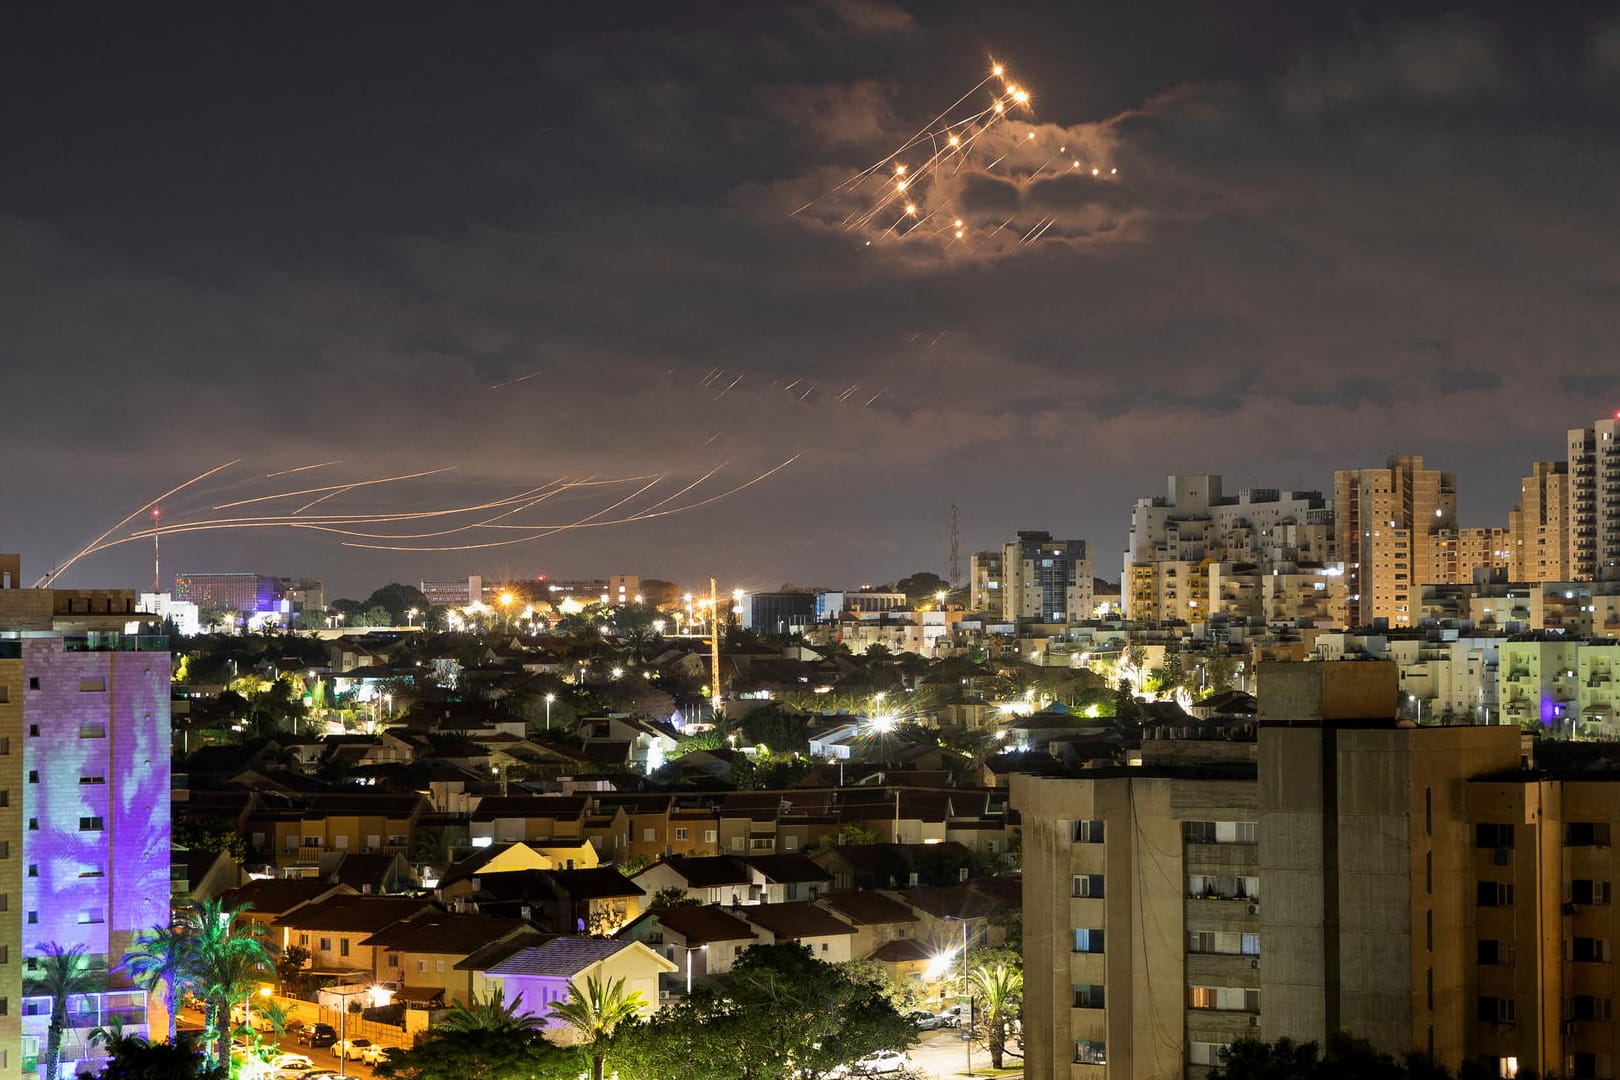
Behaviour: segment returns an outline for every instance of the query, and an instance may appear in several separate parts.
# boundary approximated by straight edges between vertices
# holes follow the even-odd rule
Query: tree
[[[69,1024],[69,1011],[72,999],[98,991],[105,986],[105,971],[101,964],[89,956],[82,944],[66,948],[54,942],[43,945],[34,973],[25,980],[26,992],[32,996],[44,996],[50,998],[50,1007],[44,1068],[42,1073],[46,1080],[54,1080],[59,1070],[62,1041]]]
[[[360,606],[369,613],[380,608],[388,613],[386,622],[370,625],[403,625],[410,621],[406,614],[414,609],[420,615],[430,607],[425,595],[415,586],[394,582],[375,590]]]
[[[1013,1020],[1018,1016],[1022,1001],[1023,974],[1016,966],[1004,963],[977,966],[970,974],[972,992],[977,1004],[975,1036],[983,1042],[989,1052],[993,1069],[1002,1069],[1007,1039]]]
[[[80,1080],[168,1080],[227,1080],[229,1070],[227,1065],[208,1066],[195,1046],[190,1033],[186,1033],[165,1043],[154,1043],[139,1036],[116,1036],[107,1041],[109,1055],[99,1074],[80,1073]]]
[[[232,907],[220,900],[192,900],[182,916],[181,926],[191,943],[197,992],[204,1001],[210,1063],[227,1062],[230,1007],[249,993],[257,981],[275,976],[274,958],[264,924],[239,919],[251,906]]]
[[[1328,1037],[1325,1052],[1315,1042],[1297,1043],[1285,1037],[1270,1043],[1255,1039],[1238,1039],[1221,1052],[1221,1064],[1210,1072],[1210,1080],[1451,1080],[1452,1074],[1423,1053],[1409,1052],[1399,1059],[1378,1051],[1367,1041],[1338,1031]],[[1520,1077],[1530,1079],[1526,1071],[1521,1070]]]
[[[390,1080],[574,1080],[579,1074],[579,1058],[576,1050],[561,1048],[549,1042],[539,1030],[493,1030],[446,1031],[437,1027],[432,1037],[417,1044],[413,1049],[393,1053],[375,1068],[375,1075]]]
[[[484,998],[473,992],[466,1002],[457,1001],[439,1021],[438,1029],[447,1032],[477,1033],[538,1031],[544,1024],[540,1016],[521,1009],[520,1000],[508,1004],[501,990],[495,988]]]
[[[659,910],[679,907],[702,906],[702,901],[688,895],[686,889],[680,886],[669,886],[656,890],[649,904],[649,910]]]
[[[928,571],[919,571],[899,580],[896,584],[896,591],[904,592],[908,599],[914,602],[934,599],[939,592],[948,592],[951,585],[940,576]]]
[[[220,818],[197,815],[177,817],[172,824],[172,842],[175,846],[203,852],[214,852],[227,851],[236,862],[246,861],[248,854],[247,843],[231,823]]]
[[[562,1022],[588,1049],[592,1071],[592,1080],[603,1080],[605,1062],[611,1047],[613,1037],[620,1026],[633,1021],[648,1004],[639,992],[625,992],[625,979],[621,978],[604,983],[591,975],[583,988],[576,986],[567,999],[553,1004],[550,1011],[551,1017]]]
[[[196,988],[189,939],[171,927],[157,926],[137,934],[132,947],[124,956],[117,968],[149,994],[161,993],[167,1019],[168,1043],[176,1040],[176,1004],[184,992]]]
[[[816,959],[805,945],[787,943],[754,946],[743,953],[725,985],[704,981],[679,1003],[660,1010],[654,1017],[620,1031],[615,1039],[614,1066],[621,1076],[641,1080],[661,1080],[673,1076],[703,1077],[707,1080],[772,1080],[801,1073],[817,1076],[880,1049],[909,1047],[916,1039],[916,1029],[873,984]]]

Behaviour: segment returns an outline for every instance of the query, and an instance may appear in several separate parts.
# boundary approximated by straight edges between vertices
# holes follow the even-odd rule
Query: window
[[[1074,929],[1073,951],[1079,953],[1102,953],[1104,949],[1104,931],[1100,929]]]
[[[1260,956],[1260,935],[1256,933],[1241,933],[1241,955],[1252,956]]]
[[[1194,986],[1189,988],[1189,1008],[1223,1011],[1258,1012],[1260,990],[1239,987],[1206,987]]]
[[[1092,875],[1074,875],[1073,880],[1073,897],[1079,897],[1100,898],[1104,896],[1104,879],[1102,875],[1094,874]]]
[[[1100,843],[1104,842],[1105,824],[1103,820],[1083,820],[1075,823],[1074,838],[1074,843]]]
[[[1477,962],[1482,965],[1509,965],[1513,963],[1513,943],[1490,939],[1480,939],[1477,944]]]
[[[1478,1000],[1478,1019],[1484,1022],[1503,1024],[1513,1024],[1516,1019],[1515,999],[1480,996]]]
[[[1190,1041],[1189,1046],[1188,1064],[1216,1066],[1221,1064],[1221,1055],[1231,1044],[1194,1041]]]
[[[1581,879],[1572,881],[1570,899],[1573,904],[1594,905],[1604,905],[1610,902],[1609,882]]]
[[[717,831],[712,829],[710,830],[705,830],[704,837],[704,842],[712,844],[716,842],[717,838]]]
[[[1493,848],[1512,848],[1514,844],[1514,832],[1512,824],[1479,823],[1475,827],[1475,847],[1480,849]]]
[[[29,727],[29,736],[34,737],[38,737],[40,733],[40,729],[38,724],[31,724]]]
[[[330,952],[332,947],[330,938],[326,937],[322,937],[318,939],[318,951],[323,952]]]
[[[1073,1007],[1078,1008],[1101,1009],[1105,1007],[1104,986],[1095,984],[1078,984],[1073,987]]]
[[[81,776],[79,779],[79,784],[84,785],[104,785],[106,781],[104,776]]]
[[[1101,1041],[1076,1040],[1075,1045],[1075,1063],[1097,1065],[1107,1065],[1105,1043]]]
[[[1486,881],[1477,883],[1477,904],[1481,907],[1505,907],[1514,905],[1513,885],[1509,883],[1491,882]]]
[[[299,945],[307,949],[310,939],[308,933],[299,933]]]
[[[79,688],[80,692],[106,692],[106,681],[104,677],[98,677],[94,678],[81,678],[79,682]]]
[[[79,820],[79,831],[100,831],[104,829],[104,819],[98,816],[82,817]]]
[[[106,738],[106,729],[104,724],[81,724],[79,731],[79,736],[82,739],[93,738]]]
[[[417,970],[419,974],[426,972],[426,960],[417,960]]]
[[[100,878],[105,876],[104,871],[98,867],[91,866],[82,868],[78,873],[78,877],[82,879],[93,878]]]
[[[37,677],[30,677],[28,681],[28,688],[31,690],[40,690],[40,679]]]
[[[38,818],[30,818],[28,822],[28,831],[38,831],[39,827]]]
[[[679,841],[686,841],[688,838],[688,829],[682,827],[678,827],[674,830],[675,834],[675,839]]]
[[[39,774],[38,770],[30,770],[28,774],[28,782],[36,785],[39,781]]]
[[[656,829],[652,828],[645,828],[643,831],[643,841],[650,843],[656,841]]]
[[[1565,844],[1570,847],[1585,846],[1608,846],[1610,842],[1610,822],[1571,822],[1566,825],[1565,836]]]
[[[435,961],[435,969],[437,973],[442,973],[444,970],[444,961],[441,959]]]
[[[38,911],[28,911],[26,914],[26,924],[33,925],[38,923]]]
[[[1613,1016],[1613,998],[1587,995],[1577,995],[1570,999],[1566,1011],[1569,1018],[1575,1020],[1611,1020]]]
[[[350,953],[350,940],[346,937],[339,940],[339,955],[346,958]]]
[[[1571,940],[1570,951],[1570,960],[1578,962],[1608,963],[1612,958],[1608,941],[1604,939],[1585,937],[1577,937]]]
[[[98,907],[93,907],[81,910],[77,920],[79,924],[98,924],[105,921],[103,909]]]

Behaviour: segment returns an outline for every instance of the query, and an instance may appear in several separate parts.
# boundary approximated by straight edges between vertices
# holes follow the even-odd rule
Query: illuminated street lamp
[[[420,612],[417,608],[413,607],[406,611],[408,622],[408,627],[414,627],[414,620]]]
[[[552,705],[556,699],[556,694],[549,692],[544,695],[545,708],[545,727],[549,733],[551,726],[551,709]]]

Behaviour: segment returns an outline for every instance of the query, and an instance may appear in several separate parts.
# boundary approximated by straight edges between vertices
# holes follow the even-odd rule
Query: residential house
[[[541,870],[591,868],[598,865],[595,849],[589,843],[566,841],[557,844],[515,843],[476,847],[471,854],[449,867],[434,886],[440,899],[451,899],[475,891],[475,887],[461,884],[478,875],[524,870]]]
[[[830,886],[833,876],[802,853],[751,856],[745,860],[750,877],[749,896],[756,896],[763,902],[771,903],[813,900]]]
[[[436,910],[431,904],[411,898],[352,895],[335,895],[318,902],[304,905],[274,921],[271,927],[277,945],[284,950],[295,945],[308,951],[311,957],[310,966],[314,971],[348,977],[359,971],[369,975],[379,969],[377,947],[363,943],[394,923],[417,919]]]
[[[646,1003],[640,1012],[646,1016],[657,1009],[659,1001],[659,975],[677,970],[676,964],[639,942],[578,937],[557,937],[543,943],[525,947],[480,972],[484,978],[500,985],[504,999],[511,1008],[546,1016],[553,1004],[572,998],[592,978],[604,984],[622,979],[626,994],[637,994]],[[564,1027],[556,1020],[547,1020],[547,1028],[556,1032]]]
[[[687,899],[706,904],[710,903],[740,905],[745,902],[758,902],[758,892],[751,894],[751,887],[758,888],[745,860],[729,855],[694,857],[674,855],[646,868],[631,878],[649,897],[669,889],[680,889]]]
[[[358,890],[344,885],[319,879],[289,878],[257,878],[222,894],[221,899],[225,905],[238,911],[241,920],[262,925],[268,930],[279,919],[307,905],[321,902],[331,897],[358,895]]]
[[[916,938],[920,919],[910,906],[891,896],[872,890],[840,890],[823,893],[817,900],[818,904],[850,924],[856,933],[851,943],[852,955],[858,959],[870,957],[882,946],[894,941],[910,941]]]
[[[680,966],[680,975],[689,983],[692,978],[728,974],[742,951],[759,941],[760,935],[747,922],[717,905],[660,908],[646,912],[623,928],[616,936],[623,940],[637,940],[662,953]]]
[[[808,946],[817,959],[832,963],[844,962],[852,959],[852,944],[856,933],[851,925],[823,908],[808,902],[787,902],[734,908],[733,913],[748,921],[766,943],[796,942]]]
[[[473,995],[486,996],[492,987],[480,972],[460,967],[465,961],[497,946],[511,946],[509,951],[541,941],[543,934],[523,919],[433,912],[393,923],[359,942],[372,950],[375,964],[371,975],[376,982],[395,984],[411,1000],[469,1001]]]

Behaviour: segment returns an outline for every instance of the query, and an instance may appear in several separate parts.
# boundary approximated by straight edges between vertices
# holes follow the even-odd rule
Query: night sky
[[[1463,524],[1502,524],[1530,460],[1562,457],[1563,432],[1620,408],[1620,139],[1620,19],[1612,5],[1186,2],[1008,4],[847,0],[778,4],[663,3],[46,5],[8,11],[0,36],[0,370],[5,390],[0,549],[23,551],[29,579],[168,487],[233,457],[243,462],[164,509],[203,518],[234,499],[452,466],[454,473],[338,497],[310,510],[425,511],[518,492],[553,479],[668,474],[643,507],[727,461],[692,497],[716,494],[798,454],[793,465],[746,491],[690,512],[478,551],[416,554],[342,548],[339,535],[281,529],[201,532],[164,541],[164,570],[243,570],[327,578],[333,596],[427,576],[633,573],[727,585],[852,584],[945,567],[950,505],[960,507],[962,555],[1033,527],[1092,541],[1099,573],[1116,578],[1132,499],[1161,492],[1167,472],[1222,472],[1229,486],[1331,488],[1331,471],[1411,452],[1458,474]],[[999,175],[984,153],[938,190],[972,235],[961,243],[839,223],[851,204],[840,193],[792,213],[894,148],[987,75],[994,60],[1032,94],[1031,108],[992,134],[1012,156]],[[133,543],[82,562],[64,584],[150,584],[151,547]],[[631,493],[635,486],[575,490],[514,520],[571,522]],[[1056,143],[1085,167],[1009,184],[1005,170]],[[416,543],[480,542],[516,534],[478,532]]]

